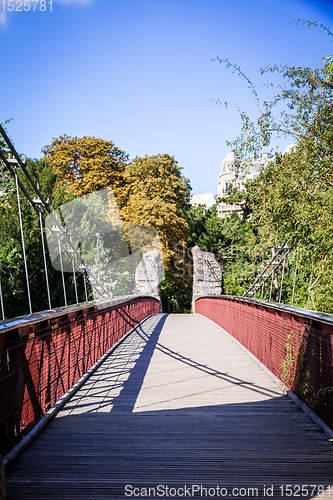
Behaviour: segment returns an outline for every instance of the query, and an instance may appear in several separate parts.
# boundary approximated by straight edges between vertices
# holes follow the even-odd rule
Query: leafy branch
[[[279,88],[279,93],[269,101],[263,101],[261,106],[259,95],[253,82],[241,69],[239,65],[231,63],[228,59],[215,58],[218,62],[225,63],[227,69],[231,68],[233,72],[245,79],[255,99],[259,114],[257,119],[252,120],[246,112],[235,106],[242,120],[241,133],[235,140],[226,142],[241,160],[259,157],[262,149],[270,144],[274,133],[278,136],[290,136],[297,140],[308,131],[310,126],[314,126],[322,118],[323,102],[330,103],[333,97],[332,93],[333,85],[332,79],[333,71],[333,55],[323,59],[324,65],[323,70],[291,66],[276,65],[260,68],[261,75],[269,73],[279,73],[285,81],[284,85],[276,85],[272,83],[267,83],[261,86],[268,88],[273,86]],[[328,34],[333,35],[329,29],[315,22],[297,20],[310,26],[317,26],[326,30]],[[222,100],[216,99],[215,101],[218,105],[222,104]],[[231,106],[228,102],[224,101],[226,107]],[[278,106],[282,106],[282,110],[277,110]]]

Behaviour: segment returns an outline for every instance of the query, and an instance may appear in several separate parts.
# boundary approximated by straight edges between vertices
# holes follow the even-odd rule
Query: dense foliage
[[[20,228],[17,193],[15,181],[2,166],[0,190],[0,271],[5,313],[7,318],[29,313],[27,290],[23,257],[22,241]],[[24,237],[29,278],[32,307],[33,311],[49,309],[46,285],[41,238],[41,232],[39,219],[25,197],[20,192],[20,202],[24,232]],[[44,160],[39,161],[27,160],[27,168],[34,180],[38,184],[45,197],[49,198],[51,207],[54,208],[70,199],[70,193],[65,193],[59,186],[59,178],[50,168]],[[47,254],[47,263],[51,294],[52,307],[64,306],[64,297],[60,273],[53,268]],[[66,274],[66,295],[69,303],[75,302],[73,276]],[[79,291],[82,301],[84,297],[82,278],[78,277]],[[18,174],[25,185],[29,189],[20,170]]]
[[[190,259],[176,259],[176,245],[187,246],[188,226],[185,216],[189,200],[190,188],[174,158],[166,154],[136,159],[129,163],[127,155],[111,142],[89,137],[81,138],[71,138],[63,135],[44,148],[45,159],[38,161],[27,160],[27,166],[29,171],[45,197],[50,199],[50,204],[53,209],[77,197],[111,186],[115,194],[124,224],[130,232],[136,226],[144,227],[153,228],[158,232],[161,244],[165,268],[165,278],[161,286],[166,307],[170,310],[177,311],[189,310],[191,297],[191,277],[184,270]],[[16,188],[14,181],[4,167],[1,178],[0,208],[1,212],[0,229],[1,246],[0,261],[0,269],[5,307],[6,318],[29,313],[24,270]],[[21,205],[30,285],[33,311],[48,309],[39,220],[21,192]],[[52,267],[47,250],[48,268],[52,294],[52,307],[64,305],[61,274]],[[67,298],[68,303],[75,302],[73,282],[71,273],[65,273]],[[97,234],[98,258],[103,260],[113,249],[101,247],[101,237]],[[124,267],[120,281],[128,278],[128,273]],[[82,282],[80,300],[84,299]],[[129,246],[134,242],[129,240]]]
[[[114,189],[123,222],[127,226],[134,225],[152,226],[157,230],[161,242],[165,269],[165,278],[162,284],[162,289],[168,299],[171,310],[176,311],[187,310],[190,306],[191,284],[189,275],[185,271],[187,258],[177,259],[177,248],[186,246],[188,231],[188,225],[185,219],[186,208],[189,201],[190,191],[189,181],[184,177],[174,157],[165,154],[140,158],[136,158],[127,165],[123,177],[123,187]]]
[[[230,143],[237,157],[245,165],[258,155],[263,148],[269,144],[274,133],[291,136],[296,143],[296,147],[288,154],[276,156],[254,182],[248,183],[246,192],[241,195],[247,209],[247,215],[251,214],[250,223],[262,245],[275,246],[287,238],[288,244],[294,248],[293,256],[290,260],[286,282],[291,281],[292,269],[297,265],[299,290],[303,290],[298,299],[298,304],[333,313],[332,277],[333,251],[331,234],[333,219],[333,169],[332,164],[333,126],[333,112],[332,57],[323,58],[323,67],[314,69],[295,67],[271,67],[263,69],[261,73],[278,72],[282,75],[284,83],[279,92],[271,101],[263,103],[263,108],[259,104],[259,99],[252,83],[252,88],[258,103],[259,118],[253,122],[245,113],[241,113],[243,124],[240,136]],[[274,117],[274,111],[278,105],[283,105],[282,110]],[[289,302],[290,293],[283,298]],[[331,37],[333,34],[321,25]],[[309,26],[318,24],[308,22]],[[238,72],[238,67],[233,66]]]
[[[217,217],[217,204],[222,200],[218,200],[216,204],[208,210],[202,205],[196,205],[190,209],[187,216],[190,228],[188,243],[190,248],[197,244],[202,250],[214,253],[222,268],[223,272],[223,293],[231,295],[242,295],[253,281],[259,264],[262,260],[264,251],[253,231],[249,222],[234,212],[230,216],[223,218]]]

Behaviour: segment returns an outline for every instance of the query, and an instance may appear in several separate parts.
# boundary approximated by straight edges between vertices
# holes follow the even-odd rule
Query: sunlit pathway
[[[149,497],[154,498],[173,498],[237,497],[248,498],[333,497],[333,485],[330,492],[326,487],[333,484],[333,446],[311,420],[286,396],[269,376],[221,329],[200,315],[167,315],[159,314],[148,319],[115,350],[29,446],[15,461],[8,471],[8,483],[11,500],[98,499]]]

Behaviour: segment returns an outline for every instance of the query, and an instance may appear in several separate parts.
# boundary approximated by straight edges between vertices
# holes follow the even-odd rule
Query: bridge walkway
[[[40,499],[90,500],[135,498],[146,496],[153,498],[207,498],[212,496],[278,498],[328,498],[333,496],[333,447],[326,437],[309,418],[284,394],[276,383],[219,327],[200,315],[157,314],[147,319],[110,355],[79,390],[10,466],[6,474],[11,500]],[[313,485],[306,496],[305,485]]]

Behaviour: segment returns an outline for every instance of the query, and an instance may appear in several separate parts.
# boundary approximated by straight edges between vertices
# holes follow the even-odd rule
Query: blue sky
[[[167,153],[174,156],[191,182],[194,194],[209,192],[216,194],[222,159],[229,150],[225,143],[239,134],[240,120],[235,109],[218,106],[209,100],[217,97],[240,107],[255,114],[255,104],[245,82],[213,59],[218,56],[239,64],[245,73],[259,85],[265,81],[257,71],[262,66],[280,64],[321,67],[321,57],[333,54],[332,40],[324,31],[290,23],[296,19],[309,19],[333,28],[333,2],[321,0],[93,0],[53,0],[52,11],[47,1],[45,11],[33,10],[34,1],[26,0],[26,5],[31,5],[30,12],[8,12],[8,0],[0,3],[0,39],[2,59],[0,122],[12,117],[9,133],[19,152],[35,158],[42,158],[41,149],[55,138],[65,134],[72,136],[93,136],[111,140],[131,157]],[[278,143],[282,150],[292,139],[282,139]],[[20,6],[18,1],[12,0],[14,7]]]

